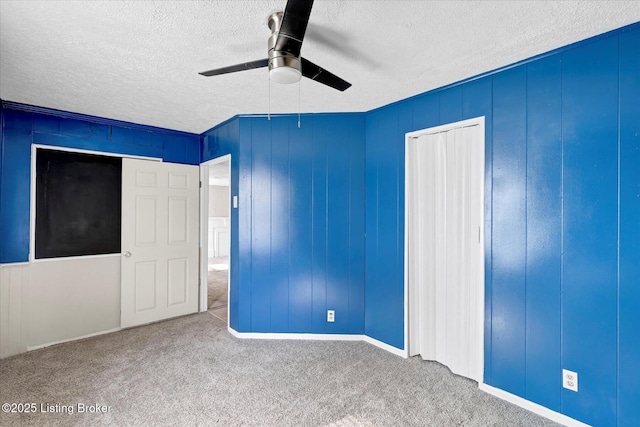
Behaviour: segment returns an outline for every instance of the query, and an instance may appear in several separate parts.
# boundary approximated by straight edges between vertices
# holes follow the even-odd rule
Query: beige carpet
[[[208,264],[208,303],[207,307],[210,309],[218,309],[227,306],[228,302],[228,257],[219,257],[215,258],[210,258]]]
[[[240,340],[230,335],[225,324],[207,312],[52,347],[0,360],[0,403],[35,403],[36,413],[0,413],[0,426],[62,426],[75,425],[98,426],[182,426],[186,425],[259,426],[553,426],[551,422],[480,391],[475,382],[454,375],[444,366],[418,358],[404,359],[362,342]],[[78,413],[79,402],[85,408],[106,407],[106,413]],[[71,408],[72,413],[42,412],[42,408]]]

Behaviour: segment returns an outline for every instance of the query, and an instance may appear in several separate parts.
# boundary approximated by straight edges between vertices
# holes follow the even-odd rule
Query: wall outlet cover
[[[577,392],[578,392],[578,373],[564,369],[563,370],[562,372],[563,376],[563,387],[570,390]]]
[[[333,310],[328,310],[327,313],[327,322],[334,322],[335,320],[335,311]]]

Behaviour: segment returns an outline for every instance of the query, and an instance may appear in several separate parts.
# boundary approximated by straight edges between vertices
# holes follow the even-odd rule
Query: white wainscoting
[[[0,359],[27,351],[27,313],[25,301],[28,295],[29,277],[29,263],[19,264],[0,265]]]
[[[120,329],[120,255],[45,260],[22,264],[2,265],[0,269],[0,358],[59,343]]]
[[[61,259],[31,263],[30,269],[29,318],[29,349],[115,329],[120,327],[120,306],[121,260],[120,255],[105,257],[86,257],[67,260]]]
[[[208,217],[208,257],[215,257],[228,256],[229,254],[230,239],[229,232],[229,217]]]

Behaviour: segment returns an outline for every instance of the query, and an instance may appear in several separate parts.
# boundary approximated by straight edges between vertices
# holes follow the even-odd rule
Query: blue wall
[[[640,424],[640,282],[640,26],[636,24],[495,73],[420,95],[368,113],[366,119],[366,334],[402,349],[403,345],[403,297],[404,133],[477,116],[486,117],[485,247],[486,257],[485,382],[574,418],[597,426],[631,426]],[[562,368],[579,372],[579,394],[561,387]]]
[[[364,334],[364,114],[321,114],[303,116],[301,129],[297,127],[297,116],[274,116],[269,120],[262,116],[249,116],[236,118],[204,134],[203,160],[232,153],[232,191],[239,196],[239,206],[232,219],[237,225],[237,234],[232,235],[232,252],[237,255],[237,264],[231,266],[231,327],[241,332],[341,333]],[[325,316],[328,309],[335,309],[335,323],[328,323]]]
[[[169,162],[191,164],[198,164],[200,139],[197,135],[57,111],[11,103],[2,102],[2,137],[0,144],[0,263],[23,262],[28,260],[29,246],[31,144],[38,144],[132,155],[157,157]]]

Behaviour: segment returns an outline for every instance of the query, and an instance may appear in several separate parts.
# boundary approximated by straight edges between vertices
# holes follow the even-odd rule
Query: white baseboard
[[[574,419],[545,407],[510,393],[483,383],[479,383],[480,390],[528,410],[536,414],[569,427],[590,427],[589,425]]]
[[[107,334],[119,331],[122,329],[118,327],[118,328],[111,329],[82,336],[78,337],[71,338],[63,340],[51,342],[34,346],[28,346],[26,351],[31,351],[51,346],[68,342],[75,341],[96,336]]]
[[[228,327],[229,332],[234,336],[238,338],[247,339],[283,340],[306,340],[329,341],[363,341],[363,335],[337,334],[324,334],[302,333],[267,333],[245,332],[238,332],[230,327]]]
[[[399,349],[395,347],[365,335],[362,335],[364,341],[370,344],[380,348],[391,353],[404,358],[408,358],[407,351],[403,349]]]
[[[281,340],[305,340],[328,341],[362,341],[404,358],[407,358],[405,350],[397,348],[387,344],[365,335],[347,334],[324,334],[302,333],[266,333],[244,332],[239,332],[228,326],[228,331],[235,337],[243,339],[258,339]]]

